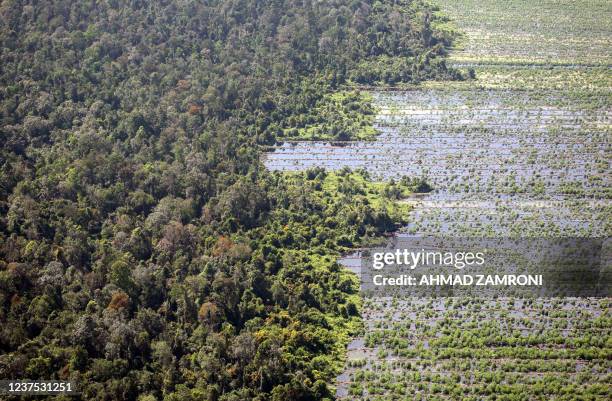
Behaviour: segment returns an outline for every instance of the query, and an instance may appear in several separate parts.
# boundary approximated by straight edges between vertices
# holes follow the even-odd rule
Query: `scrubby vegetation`
[[[330,94],[349,80],[363,84],[400,80],[414,82],[437,77],[460,77],[446,68],[443,57],[450,39],[432,31],[432,10],[420,1],[251,1],[19,1],[0,4],[0,136],[0,378],[75,379],[85,399],[112,400],[268,400],[312,400],[332,397],[329,386],[359,311],[355,280],[340,269],[334,259],[342,250],[395,229],[400,221],[392,203],[408,189],[376,187],[359,174],[328,175],[319,170],[290,175],[267,172],[260,163],[259,144],[269,145],[294,130],[327,138],[350,139],[372,133],[367,126],[372,111],[357,93]]]
[[[368,92],[354,91],[341,91],[328,94],[322,97],[312,109],[307,110],[304,114],[288,119],[288,126],[284,131],[283,136],[290,140],[321,140],[346,141],[350,139],[369,140],[374,139],[379,133],[372,127],[376,111],[372,104],[372,97]]]

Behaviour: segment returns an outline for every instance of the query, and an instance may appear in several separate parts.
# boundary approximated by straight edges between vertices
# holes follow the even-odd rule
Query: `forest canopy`
[[[446,68],[444,56],[452,38],[433,31],[431,7],[420,1],[322,0],[127,1],[7,0],[0,7],[0,378],[71,379],[78,383],[85,399],[112,400],[309,400],[334,398],[329,386],[350,332],[358,327],[359,301],[354,278],[338,266],[334,258],[341,252],[390,231],[401,221],[393,196],[361,172],[329,173],[319,169],[291,175],[267,172],[260,161],[260,146],[274,143],[337,90],[348,85],[390,84],[462,76]],[[320,127],[334,128],[333,112],[315,118]],[[351,125],[343,123],[341,140],[356,134]]]

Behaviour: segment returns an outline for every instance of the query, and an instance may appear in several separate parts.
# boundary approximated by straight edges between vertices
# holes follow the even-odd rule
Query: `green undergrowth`
[[[370,93],[356,90],[344,90],[327,94],[320,99],[314,107],[299,115],[290,117],[287,121],[287,125],[282,132],[282,136],[288,140],[325,140],[344,141],[353,139],[364,140],[372,140],[377,136],[377,132],[372,126],[376,113],[376,109],[372,103],[372,97]]]
[[[349,191],[366,198],[370,205],[375,208],[382,208],[386,210],[393,216],[403,221],[401,215],[409,211],[400,203],[396,203],[397,200],[408,197],[412,192],[409,182],[404,181],[399,183],[391,182],[371,181],[367,172],[361,170],[354,172],[341,171],[329,173],[323,181],[323,187],[324,195],[336,198]]]
[[[331,249],[340,252],[345,252],[356,246],[361,246],[386,233],[391,233],[405,223],[410,207],[398,201],[406,197],[420,185],[425,185],[421,181],[404,178],[398,182],[379,182],[372,180],[364,170],[351,171],[347,168],[334,172],[328,172],[320,167],[302,172],[277,172],[289,192],[299,196],[298,200],[322,208],[318,213],[312,213],[306,216],[292,214],[283,218],[286,222],[284,229],[298,236],[300,241],[310,240],[310,248],[316,252]],[[315,230],[318,234],[313,237],[311,230]],[[290,211],[299,205],[292,205]],[[325,235],[333,232],[334,236]]]

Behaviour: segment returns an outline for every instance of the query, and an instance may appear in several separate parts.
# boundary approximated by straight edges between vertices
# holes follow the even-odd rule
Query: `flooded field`
[[[345,167],[366,169],[377,179],[397,179],[404,175],[426,178],[438,192],[504,194],[527,194],[538,198],[547,197],[558,199],[568,192],[587,198],[608,196],[610,179],[609,162],[612,152],[612,108],[577,109],[575,105],[563,105],[563,96],[538,98],[528,93],[515,93],[507,91],[474,91],[417,90],[406,92],[377,92],[374,97],[379,110],[375,126],[381,133],[376,141],[351,143],[307,142],[285,143],[267,155],[266,164],[271,169],[300,170],[318,166],[333,169]]]
[[[408,91],[375,93],[374,98],[379,111],[375,127],[381,132],[376,141],[345,143],[311,142],[284,143],[268,154],[265,161],[268,168],[280,170],[301,170],[313,167],[365,169],[377,180],[398,179],[405,175],[411,177],[423,177],[435,188],[433,193],[417,200],[408,200],[416,207],[407,230],[413,233],[439,234],[500,235],[526,231],[531,235],[561,235],[600,236],[611,232],[612,203],[610,203],[612,177],[609,163],[612,158],[612,111],[605,97],[594,96],[587,102],[570,101],[560,93],[543,93],[529,91],[483,90],[453,91],[428,89]]]

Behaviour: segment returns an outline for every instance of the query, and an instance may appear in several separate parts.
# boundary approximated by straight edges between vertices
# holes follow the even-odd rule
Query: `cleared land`
[[[439,5],[442,14],[450,16],[452,23],[464,33],[463,38],[457,42],[455,51],[451,54],[451,60],[457,63],[481,65],[485,64],[526,65],[540,64],[572,66],[584,66],[611,65],[610,40],[612,33],[612,4],[606,0],[590,0],[586,1],[566,0],[458,0],[435,0],[435,4]]]

